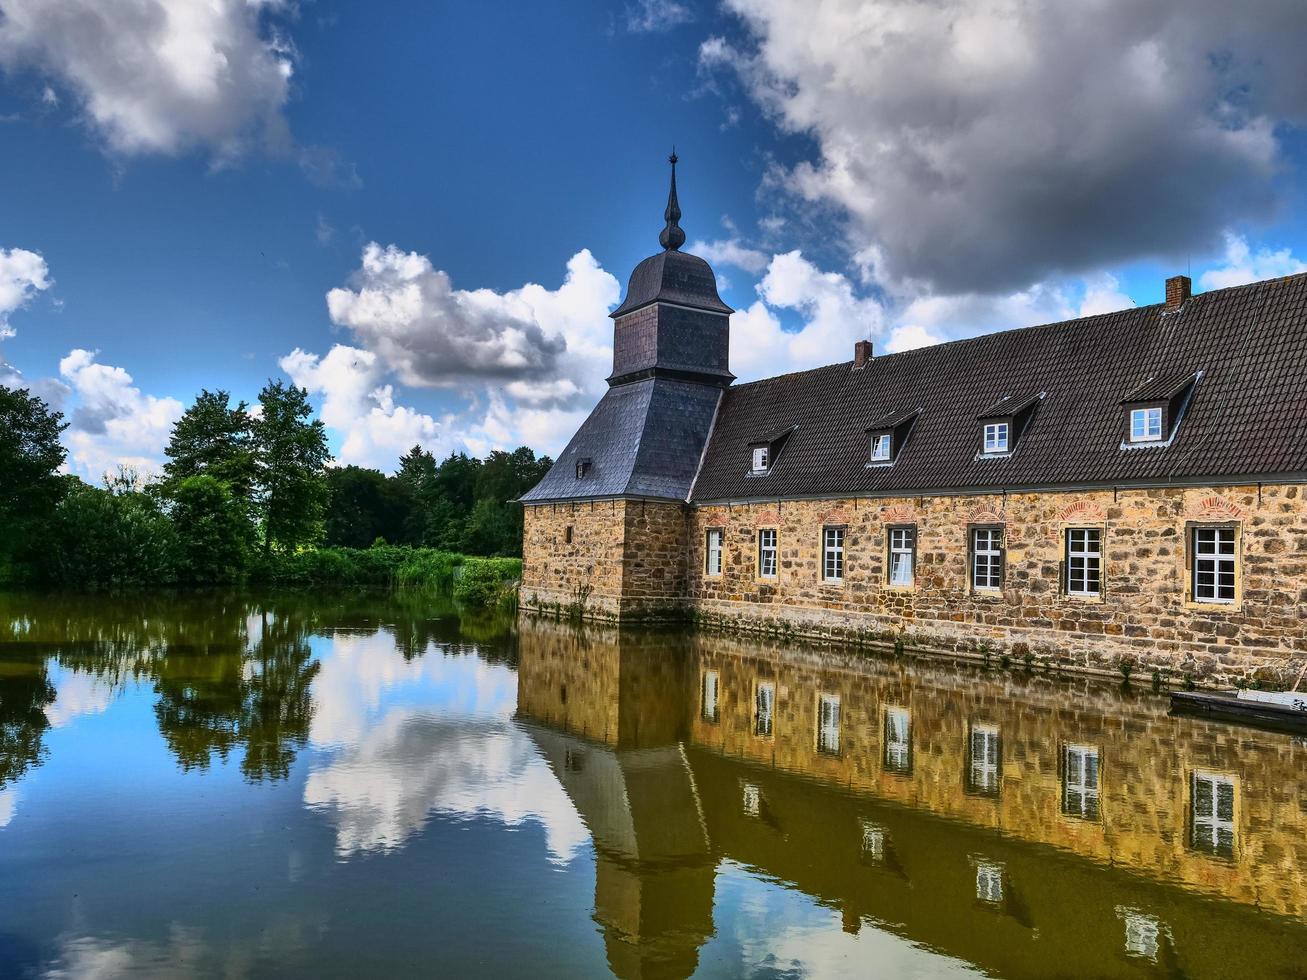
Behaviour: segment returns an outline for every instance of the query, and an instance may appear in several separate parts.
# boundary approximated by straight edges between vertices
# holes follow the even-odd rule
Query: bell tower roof
[[[722,301],[718,295],[715,276],[709,264],[702,258],[679,251],[687,238],[679,223],[682,214],[678,200],[675,169],[679,159],[674,151],[669,158],[671,177],[667,205],[664,212],[665,226],[658,237],[663,251],[647,258],[637,265],[629,280],[626,296],[621,304],[610,316],[616,318],[656,302],[664,302],[710,312],[728,314],[734,311]]]

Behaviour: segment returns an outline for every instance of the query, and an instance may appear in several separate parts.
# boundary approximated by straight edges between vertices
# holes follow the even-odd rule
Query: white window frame
[[[986,423],[984,426],[982,452],[987,455],[1000,455],[1009,452],[1011,427],[1008,421]]]
[[[823,754],[839,756],[840,751],[840,730],[841,700],[839,695],[822,693],[818,695],[816,745],[817,751]]]
[[[888,706],[885,711],[884,738],[884,765],[887,770],[900,774],[910,773],[912,769],[912,743],[911,714],[908,709],[897,706]]]
[[[770,455],[768,446],[754,446],[752,450],[751,472],[754,474],[763,474],[768,471],[770,463]]]
[[[876,433],[871,436],[870,457],[871,462],[888,462],[892,460],[892,437],[890,433]]]
[[[1163,409],[1159,406],[1132,409],[1130,415],[1130,442],[1151,442],[1162,441],[1164,437],[1163,428]]]
[[[917,539],[915,526],[889,527],[889,567],[888,584],[893,587],[910,588],[914,586],[915,580],[916,549]],[[906,563],[906,577],[901,577],[899,573],[903,567],[900,562]]]
[[[718,722],[720,717],[720,676],[717,670],[704,670],[701,681],[701,694],[700,715],[703,720],[713,723]]]
[[[778,576],[778,531],[774,528],[760,528],[757,533],[757,570],[759,579],[775,580]]]
[[[845,562],[845,527],[831,526],[822,528],[822,581],[831,584],[842,584],[844,580]]]
[[[1102,594],[1103,583],[1102,542],[1102,529],[1098,527],[1073,527],[1065,530],[1066,566],[1066,577],[1065,586],[1068,595],[1086,598],[1099,598]],[[1089,588],[1092,583],[1097,583],[1097,588]]]
[[[774,733],[775,703],[775,685],[770,682],[761,682],[756,685],[754,711],[754,734],[759,737],[770,738]]]
[[[1101,769],[1099,749],[1095,746],[1068,744],[1063,748],[1063,783],[1062,806],[1064,814],[1085,819],[1097,819],[1100,801],[1099,784]]]
[[[972,527],[971,532],[971,583],[973,591],[984,592],[999,592],[1002,588],[1005,566],[1005,552],[1004,529],[1000,527]]]
[[[1190,842],[1193,847],[1209,853],[1229,856],[1233,856],[1237,840],[1236,812],[1237,800],[1237,783],[1230,776],[1202,771],[1196,771],[1191,774],[1190,796],[1190,813],[1191,817]],[[1199,791],[1200,783],[1208,788],[1207,807],[1200,806]],[[1223,815],[1220,796],[1223,790],[1228,792],[1228,815]],[[1228,847],[1221,839],[1222,832],[1229,833]]]
[[[723,555],[724,533],[722,528],[708,528],[705,535],[705,574],[710,577],[717,577],[722,575],[723,569]]]
[[[968,732],[968,786],[973,792],[997,797],[1000,787],[1001,747],[1000,730],[994,725],[972,724]]]
[[[1238,529],[1230,525],[1192,525],[1190,538],[1191,558],[1191,592],[1194,603],[1228,605],[1235,605],[1238,600],[1239,575],[1238,570]]]

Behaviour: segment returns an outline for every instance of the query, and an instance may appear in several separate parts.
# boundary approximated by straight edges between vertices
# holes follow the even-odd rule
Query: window
[[[984,424],[983,450],[984,454],[999,454],[1008,452],[1009,442],[1009,422],[997,422]]]
[[[976,893],[977,899],[988,904],[1002,905],[1004,891],[1003,887],[1004,869],[1002,865],[987,860],[978,860],[976,864]]]
[[[1097,528],[1071,528],[1066,531],[1067,559],[1066,563],[1067,575],[1066,587],[1068,594],[1076,596],[1100,596],[1102,575],[1101,530]]]
[[[1063,754],[1063,781],[1062,810],[1067,815],[1090,820],[1097,820],[1099,804],[1099,754],[1097,748],[1080,745],[1066,745]]]
[[[1192,529],[1192,596],[1196,602],[1231,603],[1236,602],[1236,533],[1234,527],[1205,527],[1199,526]]]
[[[755,783],[742,783],[742,810],[745,815],[754,818],[761,818],[762,798],[760,789]]]
[[[1162,424],[1163,412],[1162,407],[1132,408],[1130,415],[1130,437],[1132,442],[1160,441],[1163,436],[1163,428]]]
[[[1123,920],[1125,929],[1124,946],[1127,956],[1144,958],[1156,962],[1159,955],[1162,935],[1169,935],[1169,931],[1161,921],[1155,917],[1136,910],[1118,907],[1116,912]]]
[[[574,537],[574,526],[568,525],[565,529],[565,544],[572,544]]]
[[[1004,557],[1003,532],[1002,528],[972,528],[972,587],[976,590],[996,590],[1002,587]]]
[[[999,773],[1000,751],[999,731],[996,727],[985,725],[972,725],[969,736],[969,754],[968,787],[971,792],[989,796],[997,796],[999,791]]]
[[[767,472],[769,464],[769,450],[767,446],[757,446],[752,448],[752,460],[751,471],[755,474],[761,474]]]
[[[912,767],[911,744],[911,715],[906,709],[899,707],[888,707],[885,713],[885,731],[884,764],[886,770],[898,774],[910,774]]]
[[[878,433],[871,436],[871,449],[870,458],[872,462],[889,462],[892,457],[892,444],[891,433]]]
[[[838,527],[828,527],[823,529],[823,547],[822,576],[824,581],[834,583],[842,583],[844,575],[844,549],[845,529]]]
[[[1191,844],[1195,849],[1226,857],[1233,857],[1236,833],[1235,822],[1235,784],[1230,777],[1195,771],[1191,779]]]
[[[840,747],[840,698],[836,695],[823,694],[819,695],[818,712],[817,750],[825,754],[838,755]]]
[[[916,532],[914,527],[898,527],[889,529],[889,584],[898,587],[911,587],[914,581],[915,559],[915,544]]]
[[[758,577],[771,579],[777,577],[777,529],[759,529],[758,534]]]
[[[706,531],[705,572],[708,576],[721,576],[723,567],[723,530],[719,528],[711,528]]]
[[[755,708],[754,729],[755,735],[762,737],[771,737],[773,733],[773,722],[775,702],[775,686],[770,683],[761,683],[757,685],[755,696]]]
[[[704,721],[715,723],[719,720],[719,675],[717,671],[705,671],[702,678],[701,695],[701,715]]]
[[[883,864],[886,856],[886,848],[887,832],[883,826],[864,819],[861,823],[862,835],[861,854],[862,862],[875,865]]]
[[[580,480],[586,477],[591,467],[591,458],[582,458],[577,460],[576,465],[576,478]]]

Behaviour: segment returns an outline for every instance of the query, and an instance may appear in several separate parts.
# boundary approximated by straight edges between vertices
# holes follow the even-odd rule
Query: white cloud
[[[1227,232],[1225,238],[1225,265],[1205,271],[1199,278],[1199,284],[1204,289],[1219,289],[1307,271],[1307,264],[1294,257],[1290,249],[1286,248],[1273,251],[1263,246],[1253,251],[1245,238],[1232,232]]]
[[[17,788],[11,786],[0,789],[0,829],[6,827],[12,820],[16,813],[20,797]]]
[[[626,9],[627,29],[634,33],[660,33],[694,21],[694,13],[686,4],[677,0],[637,0],[633,5],[628,5]]]
[[[158,471],[173,426],[183,413],[183,404],[176,399],[143,394],[133,383],[132,377],[122,368],[98,363],[96,352],[76,348],[60,361],[60,374],[76,399],[70,426],[64,436],[74,468],[94,483],[121,465],[135,468],[143,475]]]
[[[767,266],[770,260],[764,252],[745,246],[738,237],[709,241],[697,240],[689,246],[688,251],[703,258],[715,266],[723,264],[734,266],[754,274],[760,274]]]
[[[298,349],[282,360],[282,367],[294,381],[323,397],[323,421],[342,438],[341,460],[391,468],[401,452],[416,443],[437,443],[438,452],[462,447],[476,454],[526,444],[543,452],[558,452],[600,394],[611,365],[612,324],[607,314],[620,297],[620,285],[585,249],[571,256],[563,282],[556,290],[532,283],[506,292],[460,289],[424,255],[370,242],[348,286],[331,290],[326,297],[332,322],[351,331],[354,346],[338,345],[324,358]],[[466,407],[436,420],[396,404],[396,386],[455,389]]]
[[[114,689],[111,683],[92,674],[74,671],[56,667],[52,672],[50,678],[56,689],[55,701],[44,710],[47,718],[52,728],[62,728],[81,716],[100,714],[107,710],[114,698]]]
[[[782,130],[812,136],[819,147],[815,158],[773,175],[804,200],[831,203],[847,218],[851,252],[879,245],[885,258],[883,282],[921,281],[950,293],[999,293],[1144,256],[1201,250],[1232,222],[1270,215],[1279,196],[1273,179],[1285,164],[1279,134],[1307,118],[1307,67],[1297,43],[1307,25],[1307,6],[1272,0],[1250,0],[1234,22],[1224,0],[1107,0],[1072,8],[1055,0],[946,0],[909,5],[894,0],[726,0],[750,34],[745,47],[716,36],[700,46],[700,65],[713,78],[735,77]]]
[[[337,459],[341,463],[381,468],[387,470],[394,469],[400,455],[419,444],[437,453],[449,446],[442,424],[429,415],[395,403],[393,386],[382,382],[386,372],[373,352],[336,344],[325,356],[319,357],[297,348],[278,362],[280,366],[296,385],[322,396],[320,416],[326,425],[343,435]]]
[[[271,0],[4,0],[0,29],[0,66],[9,71],[33,69],[74,94],[87,122],[114,153],[177,153],[200,145],[212,149],[220,160],[240,154],[252,140],[283,149],[288,143],[282,111],[289,96],[294,53],[291,43],[269,20],[268,14],[286,5]],[[47,84],[42,99],[49,106],[58,105],[58,94]]]
[[[53,285],[47,264],[39,253],[20,248],[0,249],[0,341],[14,335],[8,319],[10,314],[26,305],[36,294],[49,288]]]

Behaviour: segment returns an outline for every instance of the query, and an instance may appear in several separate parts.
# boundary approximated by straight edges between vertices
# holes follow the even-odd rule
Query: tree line
[[[167,584],[210,584],[275,577],[277,562],[318,549],[364,549],[380,543],[486,556],[520,556],[522,509],[512,501],[541,478],[552,462],[525,447],[477,459],[458,452],[439,462],[419,446],[403,456],[394,475],[355,466],[331,467],[324,424],[315,418],[305,389],[270,379],[253,407],[223,391],[202,391],[173,427],[162,473],[149,481],[124,468],[96,487],[64,473],[63,415],[25,389],[0,388],[0,583],[73,588]]]

